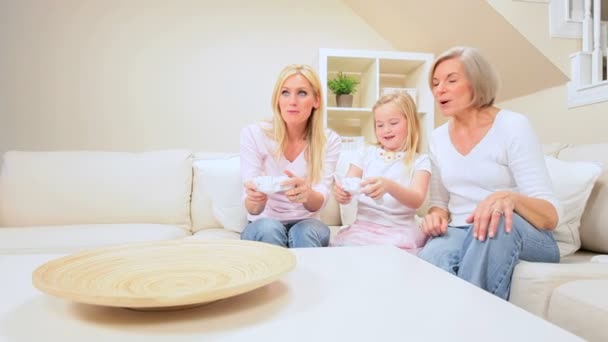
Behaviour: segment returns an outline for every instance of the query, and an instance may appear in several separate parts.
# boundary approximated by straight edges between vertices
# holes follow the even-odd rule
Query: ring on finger
[[[493,213],[497,213],[502,216],[503,214],[504,216],[504,212],[503,211],[498,209],[494,209],[493,212]]]

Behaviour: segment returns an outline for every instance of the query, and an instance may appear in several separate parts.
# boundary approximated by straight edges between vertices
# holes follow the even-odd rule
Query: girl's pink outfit
[[[428,238],[420,229],[415,219],[416,209],[405,206],[387,193],[382,197],[382,201],[378,203],[373,199],[363,194],[353,196],[353,200],[358,201],[357,208],[357,218],[354,223],[340,230],[337,235],[329,243],[333,246],[379,245],[393,245],[406,250],[415,254],[422,248]],[[405,152],[391,153],[386,153],[382,148],[374,146],[368,146],[364,153],[350,163],[363,170],[362,180],[369,177],[386,177],[404,186],[409,187],[413,176],[417,171],[431,172],[431,164],[428,155],[420,154],[415,157],[409,169],[404,162]]]

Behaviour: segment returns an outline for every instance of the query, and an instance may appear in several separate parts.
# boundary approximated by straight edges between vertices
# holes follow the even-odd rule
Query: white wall
[[[12,149],[44,150],[65,149],[142,150],[172,148],[185,148],[193,150],[238,151],[239,129],[245,125],[271,115],[270,96],[278,73],[286,64],[297,63],[315,64],[319,47],[391,50],[391,46],[339,0],[255,0],[192,1],[184,0],[10,0],[0,2],[0,152]]]
[[[608,136],[606,132],[608,127],[608,102],[575,108],[567,109],[567,90],[565,86],[548,89],[523,97],[500,103],[499,107],[506,108],[526,114],[531,121],[542,143],[556,142],[569,143],[593,143],[608,142]]]

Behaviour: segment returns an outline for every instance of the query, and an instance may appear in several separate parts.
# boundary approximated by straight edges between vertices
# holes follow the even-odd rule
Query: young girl
[[[427,155],[420,154],[420,126],[415,105],[410,95],[400,94],[392,94],[381,97],[373,107],[375,130],[378,146],[369,146],[361,157],[351,163],[342,184],[335,182],[334,193],[339,204],[348,204],[355,197],[358,202],[357,218],[353,224],[341,230],[331,242],[332,246],[365,245],[393,245],[416,254],[428,238],[419,228],[415,220],[416,211],[424,202],[427,192],[431,171],[431,164]],[[359,178],[353,187],[353,177]]]

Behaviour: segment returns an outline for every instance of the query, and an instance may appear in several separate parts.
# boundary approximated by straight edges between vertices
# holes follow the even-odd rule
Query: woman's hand
[[[294,203],[306,203],[308,200],[312,192],[312,188],[304,178],[300,178],[295,175],[291,172],[285,169],[284,173],[290,178],[281,184],[283,186],[288,186],[292,187],[291,189],[286,191],[285,194],[290,201]]]
[[[249,181],[244,183],[244,186],[246,190],[246,195],[245,204],[246,208],[250,214],[256,215],[262,212],[269,197],[265,194],[257,191],[257,188],[253,182]]]
[[[361,184],[361,188],[364,194],[371,198],[375,200],[381,198],[388,191],[389,181],[383,177],[369,177],[364,180]]]
[[[343,189],[340,184],[336,181],[334,185],[334,196],[339,204],[341,204],[345,205],[350,203],[352,199],[352,195],[348,192]]]
[[[443,235],[447,232],[448,220],[447,216],[447,212],[436,208],[432,208],[427,215],[425,215],[420,225],[421,230],[426,234],[434,237]]]
[[[512,221],[515,204],[513,193],[506,191],[500,191],[492,194],[487,197],[478,204],[474,212],[467,218],[466,223],[473,223],[473,238],[483,241],[487,238],[493,238],[496,234],[502,216],[504,215],[505,224],[504,224],[506,233],[510,233],[512,228]]]

